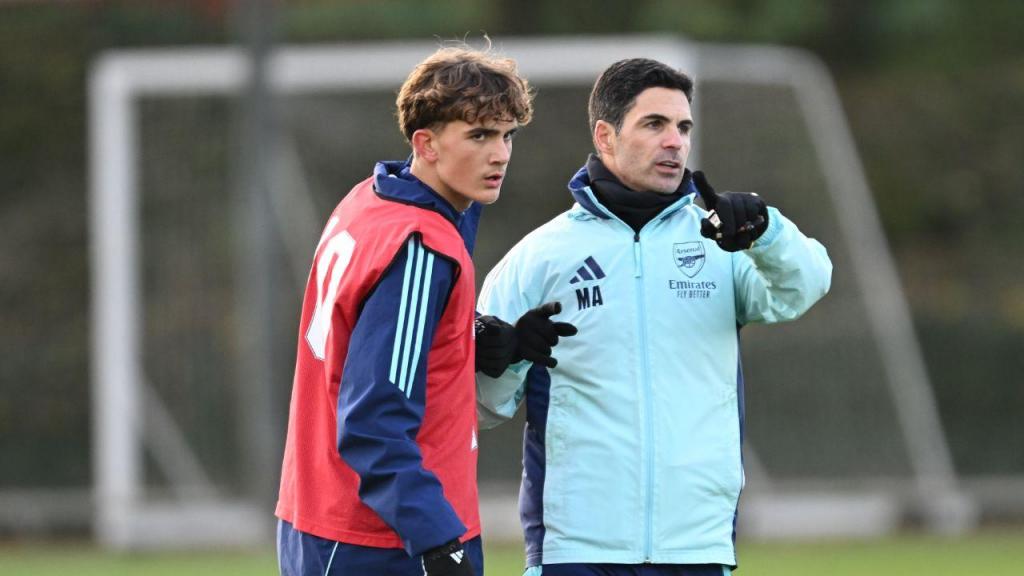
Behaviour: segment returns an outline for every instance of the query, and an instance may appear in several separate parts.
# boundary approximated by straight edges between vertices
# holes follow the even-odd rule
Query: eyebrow
[[[670,119],[662,114],[653,113],[644,116],[638,121],[641,123],[651,120],[658,120],[663,122],[670,123]],[[679,122],[680,126],[681,125],[693,126],[693,120],[688,118]]]
[[[493,128],[479,127],[480,126],[470,129],[467,133],[468,135],[473,136],[479,134],[489,136],[496,135],[502,132],[497,129]],[[507,134],[515,134],[519,129],[518,125],[510,129],[505,132]]]

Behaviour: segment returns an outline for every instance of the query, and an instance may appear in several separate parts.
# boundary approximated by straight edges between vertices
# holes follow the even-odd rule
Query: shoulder
[[[532,268],[555,257],[554,254],[558,252],[560,244],[566,240],[566,232],[571,226],[567,220],[566,213],[562,213],[546,223],[528,233],[509,250],[495,268],[495,271],[501,269],[507,272]]]
[[[463,243],[459,232],[451,222],[441,215],[431,210],[378,197],[371,191],[365,195],[352,218],[352,225],[358,229],[361,239],[374,245],[400,247],[413,235],[418,235],[423,243],[435,251],[457,256]]]
[[[530,257],[540,256],[557,252],[560,246],[574,243],[577,238],[586,237],[589,227],[600,221],[588,213],[574,207],[558,215],[529,233],[525,236],[511,249],[510,253],[522,253]]]
[[[532,285],[537,281],[546,276],[572,253],[576,247],[587,241],[588,229],[594,222],[587,218],[580,220],[571,208],[558,215],[527,234],[513,246],[488,274],[486,284],[514,282],[525,285]]]

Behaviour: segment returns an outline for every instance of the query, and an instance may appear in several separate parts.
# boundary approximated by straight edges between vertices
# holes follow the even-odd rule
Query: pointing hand
[[[702,171],[693,172],[693,181],[709,213],[701,222],[701,233],[704,237],[715,240],[719,247],[729,252],[734,252],[750,248],[755,240],[761,236],[768,227],[768,212],[766,203],[755,193],[726,192],[721,194],[716,193],[706,179]]]

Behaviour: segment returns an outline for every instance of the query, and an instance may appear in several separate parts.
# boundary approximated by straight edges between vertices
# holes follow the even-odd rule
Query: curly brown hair
[[[532,103],[533,93],[527,81],[519,75],[516,62],[510,58],[500,57],[487,50],[477,50],[465,45],[442,47],[415,67],[401,87],[396,102],[399,127],[409,141],[416,130],[459,120],[472,123],[482,120],[517,121],[521,126],[531,121],[533,110]]]

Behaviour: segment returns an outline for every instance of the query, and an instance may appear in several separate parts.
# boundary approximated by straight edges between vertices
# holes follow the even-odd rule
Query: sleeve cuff
[[[510,365],[507,369],[511,371],[517,375],[522,375],[529,370],[532,365],[532,362],[525,360],[520,360],[520,361]]]
[[[769,219],[769,225],[765,232],[753,243],[752,248],[763,248],[768,246],[778,238],[784,227],[780,212],[773,207],[768,207]]]

